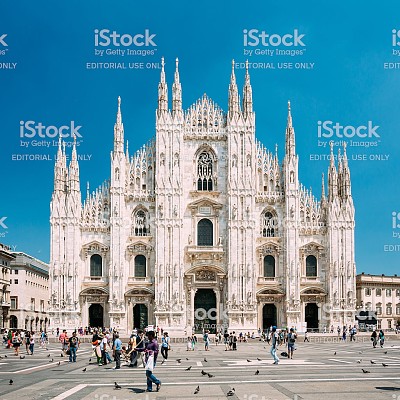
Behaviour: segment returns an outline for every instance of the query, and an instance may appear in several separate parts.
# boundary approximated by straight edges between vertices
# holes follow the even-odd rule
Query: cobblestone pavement
[[[90,344],[83,344],[78,352],[78,363],[68,363],[68,359],[62,356],[58,344],[50,344],[48,350],[36,348],[34,355],[21,359],[13,355],[13,350],[5,349],[0,350],[0,400],[31,399],[105,400],[202,399],[283,400],[347,399],[400,400],[400,340],[390,338],[383,348],[373,349],[368,337],[356,343],[334,343],[335,338],[322,337],[317,342],[305,343],[298,341],[293,361],[281,357],[280,365],[273,365],[268,345],[256,339],[246,343],[238,343],[238,351],[224,351],[223,345],[213,346],[206,353],[199,344],[195,352],[187,351],[184,344],[173,344],[167,362],[161,366],[161,356],[154,373],[162,382],[161,391],[147,394],[144,369],[124,366],[119,370],[113,370],[114,363],[104,366],[96,366]],[[114,387],[114,381],[122,387],[117,391]],[[227,396],[227,392],[234,389],[233,396]],[[202,370],[214,376],[202,375]],[[201,390],[194,394],[197,385]],[[279,354],[286,349],[280,347]],[[14,384],[9,384],[11,378]],[[180,357],[181,363],[176,362]]]

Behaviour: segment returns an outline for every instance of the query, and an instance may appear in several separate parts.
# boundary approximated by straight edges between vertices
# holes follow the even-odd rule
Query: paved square
[[[50,344],[48,350],[36,348],[33,356],[26,356],[22,359],[13,355],[13,350],[6,349],[0,350],[0,400],[28,399],[83,400],[120,400],[131,399],[144,400],[179,399],[186,400],[197,399],[286,400],[343,399],[400,400],[400,339],[390,335],[384,348],[373,349],[367,336],[360,336],[358,342],[336,343],[336,337],[320,336],[311,338],[311,343],[298,342],[293,361],[281,357],[280,365],[273,365],[268,345],[256,339],[246,343],[238,343],[238,351],[224,351],[224,345],[213,346],[206,353],[200,343],[194,352],[186,351],[185,344],[173,344],[168,360],[163,366],[159,360],[154,374],[162,381],[161,392],[146,393],[145,369],[124,367],[117,371],[113,370],[114,363],[100,367],[96,365],[90,344],[83,344],[79,350],[77,363],[68,363],[68,359],[62,356],[58,344]],[[117,391],[114,387],[114,381],[123,387]],[[228,397],[227,392],[235,388],[233,395]],[[202,370],[215,376],[201,375]],[[197,385],[201,390],[194,394]],[[190,371],[184,371],[191,365]],[[180,364],[175,360],[182,359]],[[284,351],[283,346],[278,352]],[[11,378],[14,384],[9,384]],[[363,373],[362,369],[370,372]]]

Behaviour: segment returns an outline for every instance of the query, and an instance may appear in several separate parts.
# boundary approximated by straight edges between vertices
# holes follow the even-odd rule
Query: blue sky
[[[51,143],[52,139],[20,137],[20,125],[28,121],[58,127],[74,123],[82,137],[78,152],[91,160],[80,162],[83,195],[88,181],[93,189],[109,176],[109,156],[112,145],[117,98],[121,95],[125,133],[131,153],[154,135],[159,68],[104,70],[87,68],[87,63],[110,62],[156,64],[164,55],[169,90],[172,84],[175,58],[179,56],[184,108],[188,107],[205,92],[226,111],[231,59],[245,62],[244,50],[301,50],[302,54],[293,56],[271,55],[254,55],[248,57],[251,64],[268,64],[269,68],[251,70],[258,139],[271,149],[278,143],[280,160],[283,156],[287,101],[291,100],[300,165],[300,181],[320,197],[321,173],[327,171],[328,160],[315,160],[329,152],[318,144],[318,121],[329,121],[356,128],[364,125],[379,126],[376,131],[379,137],[353,138],[356,144],[364,143],[364,147],[348,147],[352,180],[352,189],[356,210],[356,259],[358,272],[397,274],[400,257],[400,251],[384,251],[399,243],[400,229],[392,227],[392,211],[400,212],[398,172],[400,168],[398,95],[400,87],[400,69],[385,68],[385,63],[400,63],[400,45],[393,46],[392,29],[400,30],[399,5],[394,1],[387,1],[382,5],[360,7],[358,2],[286,2],[261,1],[246,5],[235,1],[228,6],[206,0],[190,11],[186,2],[153,2],[151,7],[120,0],[117,5],[88,1],[84,3],[72,0],[66,4],[53,4],[44,11],[29,1],[14,2],[6,1],[0,15],[0,37],[7,46],[0,41],[0,65],[16,65],[14,69],[0,69],[1,144],[0,158],[5,187],[0,198],[0,219],[7,227],[0,226],[0,241],[44,260],[49,261],[49,206],[53,183],[53,160],[17,161],[18,156],[27,154],[54,157],[56,148],[33,146],[35,139]],[[95,46],[95,29],[133,36],[149,31],[156,46]],[[277,38],[298,33],[304,46],[243,46],[243,29],[262,31]],[[94,55],[95,50],[153,49],[154,55],[138,56]],[[236,75],[240,88],[243,83],[244,70],[237,68]],[[292,69],[278,69],[284,63],[291,63]],[[21,140],[29,143],[29,148],[21,147]],[[329,142],[328,138],[320,138],[320,142]]]

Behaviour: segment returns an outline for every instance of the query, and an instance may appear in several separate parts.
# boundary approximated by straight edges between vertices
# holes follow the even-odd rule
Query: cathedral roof
[[[200,98],[185,111],[185,121],[188,125],[192,126],[196,126],[199,128],[222,127],[226,125],[226,117],[224,114],[222,109],[210,98],[205,94]]]

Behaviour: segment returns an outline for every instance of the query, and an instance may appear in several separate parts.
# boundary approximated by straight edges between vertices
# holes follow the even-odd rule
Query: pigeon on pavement
[[[259,371],[258,369],[255,373],[255,375],[259,375]]]
[[[115,389],[121,389],[122,387],[118,384],[116,383],[118,382],[114,382]]]
[[[363,369],[362,368],[362,372],[365,373],[370,373],[370,371]]]
[[[186,371],[190,371],[192,367],[193,366],[189,366],[189,367],[184,370]]]
[[[13,380],[11,378],[9,381],[9,385],[12,385],[13,384]]]
[[[194,394],[198,394],[200,390],[200,388],[201,387],[197,386],[194,392]]]
[[[228,396],[233,396],[235,394],[235,390],[233,387],[232,389],[228,391],[227,396],[230,397]]]

